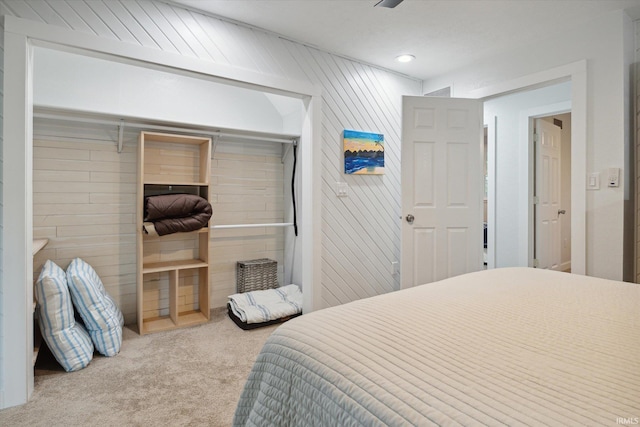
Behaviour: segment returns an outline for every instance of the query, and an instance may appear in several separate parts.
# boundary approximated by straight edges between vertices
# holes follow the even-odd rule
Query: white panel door
[[[537,262],[537,267],[546,269],[559,270],[561,262],[561,244],[560,215],[565,212],[561,209],[560,200],[561,190],[560,172],[561,148],[560,144],[561,132],[559,127],[549,122],[536,118],[535,131],[537,136],[536,141],[535,193],[537,200],[535,207],[535,258]]]
[[[482,102],[478,100],[453,98],[413,97],[403,97],[402,158],[402,226],[401,287],[406,288],[482,269],[483,228],[483,147]]]

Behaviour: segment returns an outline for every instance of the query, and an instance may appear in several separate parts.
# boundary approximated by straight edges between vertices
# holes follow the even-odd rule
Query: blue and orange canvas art
[[[373,175],[384,174],[384,135],[351,130],[343,130],[345,174],[362,174]]]

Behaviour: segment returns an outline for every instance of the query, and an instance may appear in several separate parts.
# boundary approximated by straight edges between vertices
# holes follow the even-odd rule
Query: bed
[[[523,268],[505,268],[472,273],[311,313],[282,324],[268,339],[253,366],[236,409],[234,426],[331,426],[530,425],[600,425],[637,424],[640,413],[640,285],[543,270]]]

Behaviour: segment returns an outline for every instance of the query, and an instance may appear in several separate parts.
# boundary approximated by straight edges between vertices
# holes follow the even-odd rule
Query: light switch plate
[[[336,195],[339,197],[347,197],[348,195],[348,186],[346,182],[336,182]]]
[[[600,188],[600,173],[595,172],[597,173],[592,173],[588,174],[587,179],[587,190],[599,190]]]

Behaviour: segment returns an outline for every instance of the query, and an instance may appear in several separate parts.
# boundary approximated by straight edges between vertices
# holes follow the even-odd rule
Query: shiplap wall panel
[[[58,15],[62,17],[66,25],[62,25],[73,29],[80,32],[92,34],[97,34],[91,28],[70,5],[62,1],[57,3],[53,9]],[[53,22],[50,22],[43,18],[44,22],[47,22],[54,26]]]
[[[202,50],[195,52],[199,58],[208,58],[216,62],[222,58],[222,55],[215,42],[217,37],[210,38],[207,31],[202,27],[201,23],[202,21],[196,19],[197,15],[182,9],[174,9],[176,13],[180,18],[192,36],[191,40],[189,44],[196,46],[202,45]],[[214,27],[210,26],[209,28],[211,31],[215,31]]]
[[[126,2],[122,4],[126,11],[123,19],[126,25],[133,27],[132,32],[136,33],[140,31],[145,32],[151,39],[142,38],[138,38],[143,46],[155,48],[168,52],[178,53],[178,49],[174,45],[147,12],[143,9],[141,5],[136,2]],[[136,26],[140,29],[135,29]]]
[[[44,10],[40,16],[29,3],[25,1],[7,1],[2,3],[6,4],[6,8],[10,14],[32,20],[38,21],[49,22],[45,20],[46,14],[43,7],[39,8]],[[50,25],[55,25],[53,20]]]
[[[138,41],[127,28],[122,23],[119,18],[115,15],[108,6],[108,3],[96,2],[88,3],[89,7],[95,14],[114,34],[121,41],[132,43],[138,43]]]
[[[380,215],[380,211],[385,209],[384,203],[380,204],[379,194],[386,191],[384,180],[391,176],[390,170],[385,171],[387,175],[368,177],[360,176],[342,177],[342,162],[341,147],[338,143],[338,150],[323,150],[323,199],[331,201],[335,199],[334,192],[335,181],[346,181],[352,190],[356,188],[360,191],[351,191],[349,197],[340,199],[326,207],[327,212],[322,214],[328,219],[338,213],[340,225],[346,225],[347,230],[340,230],[335,224],[323,229],[323,236],[332,241],[335,246],[342,247],[347,259],[356,257],[361,251],[358,247],[366,247],[373,256],[368,257],[351,267],[357,275],[355,283],[369,283],[368,292],[360,297],[392,291],[394,287],[389,269],[393,254],[385,253],[385,248],[381,251],[377,243],[381,242],[383,246],[388,247],[388,240],[385,245],[385,235],[393,230],[389,223],[389,216]],[[327,62],[330,55],[316,55],[315,63],[318,75],[325,86],[334,87],[337,95],[342,92],[343,96],[325,97],[325,101],[329,104],[332,111],[342,111],[351,124],[350,128],[364,131],[380,132],[368,115],[358,111],[363,109],[358,103],[363,101],[347,80],[333,71]],[[332,126],[329,133],[323,141],[327,141],[327,145],[331,145],[332,140],[340,141],[342,126]],[[326,286],[327,290],[337,286],[338,276],[331,279],[332,286]],[[376,273],[372,282],[367,272],[370,267]],[[388,146],[390,141],[386,140],[384,145]],[[355,249],[351,243],[357,242]]]
[[[110,29],[102,19],[94,11],[90,5],[96,2],[75,1],[68,3],[87,25],[92,30],[99,36],[105,38],[119,40],[114,30]],[[55,8],[57,2],[49,2],[51,6]]]
[[[23,6],[27,6],[32,5],[33,9],[37,9],[37,13],[39,17],[53,25],[58,25],[62,26],[66,24],[65,20],[52,8],[48,5],[46,1],[42,0],[30,0],[27,2],[15,2],[18,3],[22,3],[22,5],[18,4],[17,7]]]
[[[323,219],[337,238],[332,239],[333,244],[340,248],[340,260],[344,267],[350,269],[356,279],[351,286],[357,291],[362,288],[361,298],[385,292],[388,283],[382,279],[388,275],[388,265],[381,265],[377,258],[371,257],[360,259],[362,243],[371,250],[373,245],[371,240],[366,238],[366,219],[359,219],[351,223],[344,221],[347,208],[343,206],[338,209],[326,211]],[[332,194],[324,195],[329,198]]]
[[[96,0],[88,2],[78,0],[73,2],[46,1],[30,4],[30,8],[10,9],[6,13],[61,26],[59,19],[51,18],[50,9],[65,18],[65,28],[170,52],[286,78],[309,81],[322,89],[321,146],[321,207],[321,305],[328,306],[344,303],[363,297],[399,289],[399,277],[391,275],[391,262],[400,259],[400,123],[402,95],[420,95],[420,82],[415,80],[308,47],[267,32],[161,2],[148,0]],[[385,134],[385,176],[347,176],[343,174],[342,129],[363,130]],[[109,10],[108,16],[118,18],[113,29],[94,12],[104,6]],[[335,194],[335,183],[340,181],[349,184],[349,197],[339,199]],[[221,288],[212,287],[212,296],[215,300],[223,295],[230,279],[226,277]],[[73,184],[68,191],[81,192],[83,186]],[[238,179],[222,178],[217,184],[229,183]],[[0,0],[0,7],[8,8],[6,0]],[[249,210],[247,216],[264,214]],[[123,184],[125,193],[129,191],[127,184]]]
[[[207,51],[203,46],[201,41],[196,38],[189,27],[183,21],[180,16],[184,15],[181,9],[174,8],[158,2],[157,7],[167,19],[178,35],[190,49],[196,57],[208,60],[212,60]]]
[[[171,18],[164,14],[168,7],[164,4],[150,1],[142,1],[138,2],[145,12],[158,27],[159,29],[175,47],[178,53],[185,56],[194,57],[195,55],[192,49],[187,44],[177,31],[170,21]]]
[[[196,31],[196,37],[202,41],[204,47],[207,51],[209,56],[215,63],[228,64],[228,61],[222,52],[221,52],[216,43],[214,43],[215,37],[215,28],[211,25],[209,20],[202,16],[194,13],[190,18],[194,21],[188,26],[192,27],[192,31]]]
[[[286,75],[285,71],[281,65],[272,59],[271,53],[267,50],[262,48],[258,39],[258,35],[254,32],[246,32],[246,38],[245,42],[247,46],[251,48],[251,54],[261,70],[266,74],[277,75]]]
[[[276,75],[300,81],[310,81],[315,82],[308,75],[298,61],[300,61],[295,52],[300,44],[274,37],[263,37],[258,32],[254,32],[257,38],[259,38],[264,49],[268,53],[274,68],[280,70]]]
[[[268,143],[261,145],[220,141],[213,155],[211,169],[213,220],[213,225],[238,224],[279,223],[284,221],[284,168],[292,166],[283,162],[281,156],[282,148],[280,144]],[[224,307],[229,295],[236,293],[236,266],[238,261],[265,258],[273,259],[278,262],[278,282],[284,284],[284,232],[283,228],[260,227],[252,228],[212,229],[210,247],[211,307]]]
[[[156,45],[154,41],[147,32],[147,29],[139,25],[129,13],[123,4],[119,2],[108,2],[105,6],[109,8],[115,18],[121,20],[123,29],[129,32],[135,41],[141,45],[152,46]]]
[[[233,31],[235,28],[234,24],[230,24],[223,21],[208,19],[211,24],[209,28],[212,32],[212,42],[220,48],[227,60],[229,65],[249,69],[254,69],[255,60],[247,55],[245,47],[236,41],[236,36]],[[234,48],[229,49],[231,46]],[[236,35],[239,37],[242,35]]]
[[[49,244],[34,259],[34,275],[38,274],[41,267],[48,258],[65,268],[74,257],[80,257],[93,266],[103,282],[108,293],[112,295],[122,310],[127,322],[134,322],[136,313],[136,243],[135,239],[136,143],[137,133],[126,132],[124,151],[118,155],[112,133],[114,129],[81,126],[36,119],[34,123],[33,219],[34,229],[34,238],[49,238]]]

